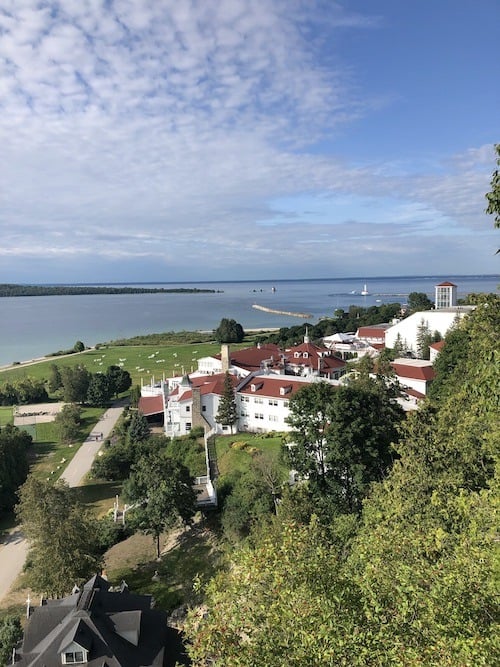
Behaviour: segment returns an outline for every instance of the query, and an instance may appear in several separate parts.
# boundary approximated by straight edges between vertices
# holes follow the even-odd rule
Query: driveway
[[[91,435],[80,447],[60,478],[67,482],[70,487],[75,487],[80,485],[89,471],[93,461],[105,438],[110,435],[125,406],[125,402],[120,402],[106,411],[94,428]],[[27,540],[23,536],[18,526],[3,537],[0,543],[0,601],[5,597],[20,574],[26,559],[28,548]]]

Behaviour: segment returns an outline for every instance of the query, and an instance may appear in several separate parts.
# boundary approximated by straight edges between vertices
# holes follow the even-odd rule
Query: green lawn
[[[13,406],[0,406],[0,428],[8,424],[13,424]]]
[[[278,434],[271,436],[264,434],[237,433],[233,435],[216,437],[216,448],[219,471],[221,476],[236,470],[243,472],[249,468],[252,458],[259,452],[267,453],[278,461],[279,460],[282,442],[282,435]]]
[[[214,343],[198,343],[186,345],[154,346],[104,346],[97,350],[89,350],[83,353],[64,357],[52,357],[36,364],[15,366],[0,372],[0,384],[7,381],[11,382],[26,377],[31,377],[37,379],[48,379],[51,365],[55,364],[59,367],[82,364],[91,372],[105,371],[111,365],[123,364],[122,368],[130,373],[133,384],[149,383],[153,375],[157,381],[164,376],[169,377],[191,372],[197,369],[197,360],[202,357],[214,355],[220,352],[220,344]],[[249,346],[249,341],[243,346]]]
[[[82,408],[82,422],[77,442],[70,444],[63,444],[58,442],[57,425],[53,422],[38,424],[33,428],[27,429],[32,435],[33,441],[31,473],[38,477],[57,480],[73,457],[81,443],[85,440],[95,424],[104,412],[103,408]]]

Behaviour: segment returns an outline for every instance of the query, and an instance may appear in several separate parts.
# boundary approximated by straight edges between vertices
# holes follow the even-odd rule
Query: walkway
[[[93,461],[105,438],[109,436],[124,409],[125,402],[116,402],[114,407],[109,408],[95,426],[90,437],[82,444],[60,478],[67,482],[70,487],[75,487],[80,485],[89,471]],[[0,544],[0,601],[7,595],[15,581],[22,571],[25,562],[28,549],[28,542],[23,536],[19,527],[17,527],[4,536]],[[102,433],[102,440],[96,440],[95,436]]]

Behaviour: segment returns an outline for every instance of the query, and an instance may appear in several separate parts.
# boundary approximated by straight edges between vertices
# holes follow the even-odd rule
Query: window
[[[186,412],[190,412],[190,407],[188,404],[186,407]]]
[[[64,664],[70,664],[81,663],[86,662],[83,651],[76,651],[72,652],[65,652],[63,660]]]
[[[276,415],[269,415],[269,421],[273,422],[277,422],[278,420],[278,416]]]
[[[259,419],[262,420],[264,419],[264,415],[261,413],[255,413],[255,416],[254,414],[255,419]]]
[[[269,405],[272,406],[278,406],[278,401],[273,399],[270,399],[268,402]]]
[[[241,402],[249,402],[249,397],[247,396],[241,396],[240,398]]]
[[[205,405],[203,405],[202,408],[202,412],[206,412],[206,408],[207,409]]]
[[[254,403],[259,404],[263,404],[263,399],[261,398],[255,398],[254,401]]]
[[[186,422],[185,428],[188,433],[191,429],[191,422]]]
[[[285,400],[283,403],[283,405],[285,408],[289,407],[289,401]]]

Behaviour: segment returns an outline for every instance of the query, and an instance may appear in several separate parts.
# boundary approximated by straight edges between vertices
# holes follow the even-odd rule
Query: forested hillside
[[[495,295],[483,295],[473,313],[461,322],[459,331],[448,337],[442,363],[437,365],[439,377],[438,389],[424,407],[405,421],[396,451],[396,460],[386,478],[373,485],[359,513],[328,513],[328,504],[313,504],[305,483],[284,494],[276,518],[256,528],[248,540],[233,550],[226,568],[198,592],[201,606],[192,610],[187,629],[191,655],[195,665],[294,667],[334,665],[338,666],[487,667],[500,662],[500,634],[498,630],[498,537],[495,514],[498,503],[498,448],[500,441],[500,363],[497,339],[500,328],[500,298]]]

